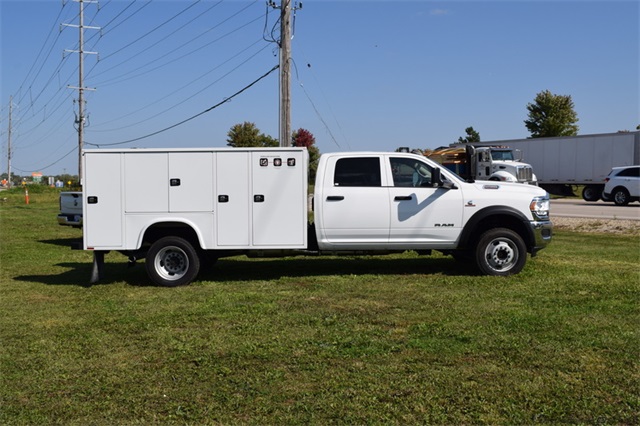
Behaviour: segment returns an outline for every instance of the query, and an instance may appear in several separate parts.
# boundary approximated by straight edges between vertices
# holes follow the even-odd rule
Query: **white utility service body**
[[[307,247],[307,183],[308,153],[302,149],[170,149],[84,150],[84,186],[85,201],[84,248],[90,250],[136,250],[141,248],[145,232],[155,226],[167,226],[172,223],[188,226],[196,235],[201,248],[210,250],[237,249],[303,249]]]
[[[508,275],[522,270],[528,252],[534,255],[551,240],[552,225],[549,219],[549,200],[546,191],[530,185],[483,181],[468,183],[425,157],[412,154],[364,152],[322,154],[318,165],[313,202],[313,224],[308,224],[308,154],[305,148],[200,148],[196,149],[158,149],[84,150],[84,249],[94,251],[94,280],[99,278],[103,253],[117,250],[134,260],[146,257],[147,272],[154,283],[169,286],[187,284],[195,278],[202,266],[221,257],[240,254],[338,253],[440,250],[459,259],[474,260],[481,272],[491,275]]]

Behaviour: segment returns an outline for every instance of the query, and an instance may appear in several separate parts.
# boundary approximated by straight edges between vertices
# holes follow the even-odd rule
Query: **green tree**
[[[243,122],[245,123],[233,125],[228,133],[227,145],[233,147],[278,147],[278,141],[271,136],[261,133],[254,123],[250,122]]]
[[[305,129],[301,128],[292,133],[292,145],[296,147],[306,147],[309,154],[309,175],[308,177],[310,185],[315,181],[320,153],[319,149],[315,145],[315,138],[311,132]]]
[[[468,127],[464,130],[467,136],[465,138],[459,137],[458,139],[458,143],[470,143],[479,142],[481,141],[479,132],[475,131],[476,130],[472,127]]]
[[[533,138],[543,137],[566,136],[576,136],[579,129],[577,123],[579,120],[574,109],[574,104],[570,95],[558,95],[552,94],[548,89],[537,94],[533,103],[527,104],[528,115],[529,119],[524,121],[527,128]]]

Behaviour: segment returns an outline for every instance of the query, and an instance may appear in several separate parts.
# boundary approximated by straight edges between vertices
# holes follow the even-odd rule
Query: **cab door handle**
[[[339,201],[344,200],[344,196],[328,196],[327,199],[327,201]]]
[[[396,201],[407,201],[412,199],[412,196],[397,196],[393,199]]]

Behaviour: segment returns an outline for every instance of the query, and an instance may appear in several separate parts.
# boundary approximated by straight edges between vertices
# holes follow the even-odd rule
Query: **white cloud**
[[[449,11],[445,9],[433,9],[429,12],[431,16],[437,16],[448,15],[449,13]]]

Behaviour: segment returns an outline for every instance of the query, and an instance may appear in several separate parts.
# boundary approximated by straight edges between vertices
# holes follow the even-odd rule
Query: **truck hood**
[[[499,192],[506,193],[504,192],[523,194],[529,194],[533,197],[538,196],[544,196],[548,193],[543,189],[534,185],[513,182],[491,181],[486,181],[478,180],[471,184],[478,190],[485,192]]]

